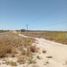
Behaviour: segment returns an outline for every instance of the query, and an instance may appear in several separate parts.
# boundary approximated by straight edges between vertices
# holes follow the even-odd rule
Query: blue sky
[[[26,25],[27,24],[29,25],[29,29],[45,30],[67,30],[67,0],[0,0],[0,29],[17,29],[26,28],[25,24]]]

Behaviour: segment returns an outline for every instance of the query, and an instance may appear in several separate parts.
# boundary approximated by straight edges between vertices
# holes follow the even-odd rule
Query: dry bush
[[[12,53],[14,49],[13,50],[14,41],[11,40],[13,40],[12,36],[8,35],[4,33],[2,34],[0,34],[0,57],[4,57],[8,54],[11,54]]]
[[[7,46],[3,44],[1,44],[0,47],[0,56],[1,58],[6,56],[6,53],[11,53],[12,51],[11,46],[7,45],[9,46]]]
[[[38,52],[38,48],[35,46],[30,46],[30,51],[34,53],[37,52]]]
[[[16,61],[19,62],[20,64],[24,64],[26,61],[29,61],[29,63],[35,63],[35,61],[31,59],[30,59],[33,56],[33,53],[38,52],[38,50],[36,46],[32,46],[32,43],[36,40],[33,39],[32,38],[24,38],[24,37],[18,36],[18,34],[15,33],[15,34],[10,32],[9,33],[2,33],[0,34],[0,58],[7,57],[8,56],[8,57],[17,57],[18,60]],[[6,62],[11,65],[14,66],[17,64],[13,62]],[[30,59],[30,60],[29,59]]]
[[[17,57],[17,62],[21,64],[23,64],[27,61],[29,61],[29,63],[35,63],[35,61],[31,59],[30,58],[34,55],[32,54],[36,52],[39,50],[35,47],[37,46],[32,46],[32,44],[35,40],[31,38],[26,38],[19,36],[17,36],[19,35],[15,33],[15,34],[10,32],[8,33],[1,33],[0,36],[0,58],[7,57],[7,56],[10,57]],[[13,66],[16,66],[16,63],[15,63],[11,61],[12,62],[7,62],[7,64],[9,64]]]
[[[17,62],[21,64],[24,64],[26,62],[27,58],[26,56],[19,56]]]
[[[31,56],[28,60],[28,64],[35,64],[36,62],[36,58],[35,60],[33,56]]]
[[[32,45],[33,41],[33,39],[29,38],[25,38],[21,37],[16,34],[10,33],[1,33],[0,36],[0,58],[3,57],[4,57],[8,54],[12,54],[13,56],[13,54],[17,53],[18,50],[20,50],[22,53],[23,51],[24,50],[21,51],[22,50],[18,48],[22,47],[22,49],[25,48],[23,47],[27,48]]]
[[[9,65],[13,66],[17,66],[17,63],[12,61],[6,61],[6,64]]]

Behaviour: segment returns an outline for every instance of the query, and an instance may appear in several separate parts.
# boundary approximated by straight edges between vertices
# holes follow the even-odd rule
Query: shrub
[[[24,64],[26,62],[27,58],[26,56],[19,56],[17,62],[21,64]]]
[[[0,56],[1,58],[6,56],[7,53],[11,53],[12,51],[12,49],[10,45],[6,46],[7,45],[4,44],[0,45]]]
[[[34,53],[34,52],[38,52],[38,50],[36,46],[30,46],[30,51]]]
[[[6,61],[6,64],[9,65],[13,66],[17,66],[17,63],[12,61]]]

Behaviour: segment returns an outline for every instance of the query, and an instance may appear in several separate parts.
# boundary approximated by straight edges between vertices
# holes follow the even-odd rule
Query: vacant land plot
[[[52,42],[48,40],[45,40],[52,36],[53,38],[57,38],[56,37],[59,39],[56,40],[62,41],[63,40],[61,40],[58,38],[64,39],[65,39],[64,34],[65,36],[66,34],[64,31],[63,33],[57,32],[22,32],[22,34],[15,32],[3,32],[5,33],[0,33],[0,67],[14,67],[12,66],[19,67],[45,67],[43,66],[48,67],[48,66],[52,67],[51,66],[55,67],[53,66],[60,67],[58,66],[66,67],[67,64],[66,63],[67,59],[66,61],[67,54],[66,56],[67,45],[63,45],[58,43]],[[52,40],[57,41],[55,40],[57,39],[49,39]],[[31,37],[23,36],[26,35],[27,35]],[[60,36],[64,37],[64,38],[59,37]],[[41,38],[36,38],[36,37],[40,37]],[[47,38],[45,39],[42,38]],[[35,44],[34,42],[35,40]],[[23,34],[25,35],[22,35]]]

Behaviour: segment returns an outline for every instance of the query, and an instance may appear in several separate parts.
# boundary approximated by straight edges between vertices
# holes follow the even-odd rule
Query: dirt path
[[[52,42],[52,41],[46,40],[41,38],[36,38],[38,44],[37,45],[38,47],[40,47],[41,50],[40,51],[46,50],[45,56],[42,52],[41,55],[43,61],[44,60],[44,63],[46,61],[46,62],[49,62],[47,64],[45,63],[46,65],[45,67],[67,67],[67,45],[63,45],[64,44],[56,43],[56,42]],[[43,62],[42,62],[43,63]],[[44,66],[43,66],[44,67]]]

